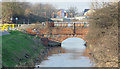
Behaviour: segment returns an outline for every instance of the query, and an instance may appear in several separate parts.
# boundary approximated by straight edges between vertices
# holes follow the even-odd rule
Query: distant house
[[[56,18],[67,18],[68,14],[64,9],[60,9],[59,11],[58,9],[57,15],[58,17]]]
[[[83,14],[84,16],[88,16],[93,15],[93,13],[96,11],[93,9],[85,9]]]

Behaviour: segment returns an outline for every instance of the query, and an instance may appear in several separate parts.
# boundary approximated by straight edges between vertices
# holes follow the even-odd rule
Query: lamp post
[[[7,29],[9,32],[10,27],[8,24],[8,29]],[[12,23],[13,18],[11,17],[10,19]]]
[[[25,24],[25,19],[23,19],[23,24]]]

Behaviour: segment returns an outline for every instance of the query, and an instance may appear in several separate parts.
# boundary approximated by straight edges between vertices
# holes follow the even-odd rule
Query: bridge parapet
[[[54,26],[57,27],[70,27],[75,25],[77,27],[88,27],[89,26],[88,22],[54,22]]]
[[[39,34],[44,35],[48,35],[46,34],[51,35],[49,34],[53,35],[60,34],[60,35],[69,34],[67,35],[72,34],[74,34],[73,29],[71,28],[50,28],[52,29],[47,30],[49,29],[40,29],[38,32]],[[75,34],[80,34],[84,34],[88,32],[87,29],[88,28],[79,28],[75,29]],[[37,32],[34,32],[30,29],[25,30],[30,33],[38,34],[37,33]]]

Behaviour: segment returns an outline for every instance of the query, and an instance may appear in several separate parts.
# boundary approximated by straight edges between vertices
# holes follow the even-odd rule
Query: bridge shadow
[[[61,43],[59,42],[49,40],[48,42],[48,46],[51,47],[61,47]]]

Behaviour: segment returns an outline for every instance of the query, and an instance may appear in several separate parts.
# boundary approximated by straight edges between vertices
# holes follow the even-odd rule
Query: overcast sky
[[[84,9],[89,9],[90,7],[90,3],[94,1],[98,1],[98,2],[100,1],[101,2],[101,1],[104,1],[105,2],[105,1],[115,1],[115,0],[18,0],[23,2],[31,2],[32,4],[36,4],[36,3],[48,3],[51,4],[57,8],[59,8],[59,9],[66,9],[70,7],[77,7],[78,10],[78,12],[84,11]],[[2,1],[15,1],[15,0],[2,0]],[[1,1],[1,0],[0,0]],[[116,1],[117,1],[117,0]]]
[[[34,3],[32,4],[39,3],[45,3],[43,4],[47,3],[51,4],[57,8],[58,9],[66,9],[70,7],[77,7],[79,13],[80,12],[84,11],[84,9],[89,9],[90,7],[90,1],[88,0],[26,0],[29,2]]]
[[[39,2],[43,3],[47,3],[46,2],[51,4],[55,6],[56,8],[65,9],[69,8],[70,7],[77,7],[79,13],[80,12],[85,10],[83,9],[89,9],[90,7],[90,3],[93,2],[97,1],[98,2],[105,2],[109,1],[107,2],[112,1],[118,1],[116,0],[24,0],[26,1],[34,3],[39,3]]]
[[[84,10],[85,9],[91,8],[90,7],[90,3],[88,2],[47,2],[47,3],[51,4],[57,8],[58,9],[68,9],[70,7],[77,7],[78,12],[80,12]],[[45,4],[46,2],[41,2]]]

